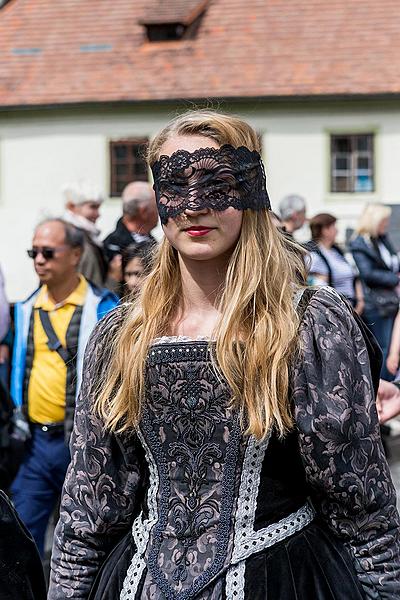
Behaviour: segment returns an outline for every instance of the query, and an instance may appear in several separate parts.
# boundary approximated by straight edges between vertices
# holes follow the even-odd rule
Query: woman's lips
[[[203,236],[207,234],[215,228],[204,227],[202,226],[194,226],[184,230],[189,235],[193,237]]]

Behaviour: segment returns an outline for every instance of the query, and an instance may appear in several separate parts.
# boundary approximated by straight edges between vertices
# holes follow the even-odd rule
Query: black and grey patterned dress
[[[169,338],[155,342],[149,352],[146,374],[146,399],[139,430],[133,434],[109,435],[91,410],[93,381],[109,357],[109,340],[122,318],[114,311],[98,325],[88,349],[72,445],[72,460],[66,479],[54,545],[49,599],[110,600],[221,600],[351,600],[400,598],[400,535],[394,490],[381,444],[367,349],[361,332],[349,309],[332,289],[322,288],[312,297],[304,313],[301,326],[301,357],[295,366],[291,388],[297,428],[282,441],[273,431],[264,441],[243,435],[237,413],[229,407],[229,389],[210,363],[210,351],[208,342]]]

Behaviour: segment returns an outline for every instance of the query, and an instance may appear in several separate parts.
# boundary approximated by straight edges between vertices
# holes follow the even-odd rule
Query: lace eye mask
[[[165,225],[169,218],[174,218],[188,208],[194,211],[206,208],[222,211],[230,207],[240,210],[250,209],[258,210],[271,208],[266,186],[264,167],[259,153],[242,146],[236,149],[230,145],[225,145],[220,148],[201,148],[191,153],[184,150],[178,150],[170,156],[162,155],[152,166],[157,204],[161,222]]]

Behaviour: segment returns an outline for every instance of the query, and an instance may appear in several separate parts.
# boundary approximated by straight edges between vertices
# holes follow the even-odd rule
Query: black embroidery
[[[228,409],[229,395],[226,384],[220,381],[209,362],[207,344],[178,343],[152,347],[150,358],[153,364],[147,373],[148,399],[141,423],[141,429],[158,466],[160,483],[159,519],[152,533],[147,564],[153,579],[166,598],[181,600],[194,597],[220,571],[226,561],[235,492],[235,476],[240,450],[241,433],[238,416]],[[204,354],[205,358],[192,363],[188,357],[194,353]],[[176,539],[171,548],[166,539],[166,532]],[[208,535],[215,537],[215,544],[207,544]],[[168,356],[173,365],[166,363]],[[183,358],[176,361],[175,354]]]
[[[161,221],[164,225],[169,218],[173,218],[187,209],[196,211],[206,207],[218,211],[233,207],[239,210],[251,209],[258,210],[271,208],[266,186],[264,167],[259,153],[243,146],[236,148],[225,144],[220,148],[200,148],[192,153],[180,149],[169,156],[162,155],[152,166],[154,186]]]

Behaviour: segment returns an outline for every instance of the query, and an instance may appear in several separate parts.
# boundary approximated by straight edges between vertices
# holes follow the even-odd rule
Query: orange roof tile
[[[150,0],[11,0],[0,11],[0,106],[17,106],[120,101],[146,101],[222,97],[230,98],[368,94],[400,94],[400,0],[289,0],[210,0],[195,39],[170,42],[148,42],[141,20],[146,16]],[[192,11],[196,1],[168,0],[168,15],[173,7],[181,14],[183,4]]]

